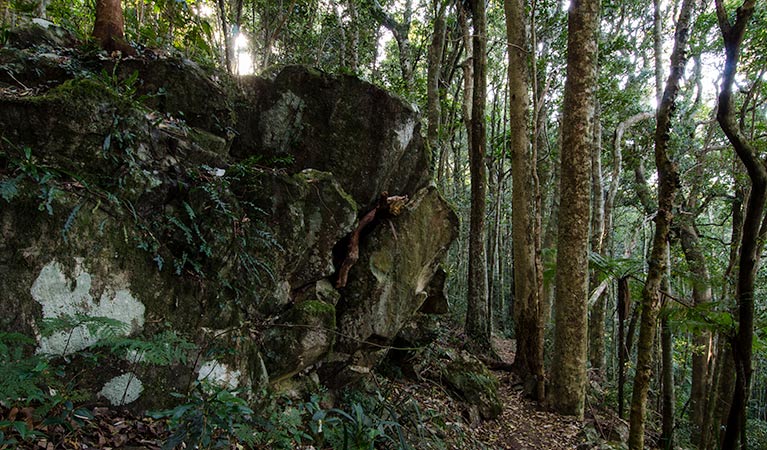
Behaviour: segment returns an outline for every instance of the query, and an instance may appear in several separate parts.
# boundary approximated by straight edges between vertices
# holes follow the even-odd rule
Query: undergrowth
[[[304,402],[263,389],[257,393],[237,390],[202,379],[193,382],[186,391],[172,393],[179,403],[173,408],[147,413],[151,418],[166,423],[167,433],[162,448],[253,448],[290,449],[306,445],[322,448],[353,450],[380,448],[412,449],[411,443],[428,440],[423,431],[425,418],[415,403],[399,404],[390,400],[390,393],[377,389],[373,391],[346,391],[336,407],[332,406],[329,394],[321,387]],[[64,435],[74,435],[87,424],[98,420],[91,405],[90,395],[79,389],[75,378],[69,378],[63,368],[71,359],[80,358],[88,363],[82,370],[98,371],[109,355],[131,361],[133,365],[169,366],[178,363],[186,364],[193,358],[208,350],[200,348],[170,330],[160,333],[149,340],[124,336],[127,325],[116,320],[102,317],[66,316],[44,322],[40,329],[41,337],[57,333],[71,333],[83,326],[100,339],[93,347],[70,353],[65,349],[58,355],[34,353],[35,339],[16,333],[0,333],[0,411],[4,416],[0,423],[0,447],[27,445]]]

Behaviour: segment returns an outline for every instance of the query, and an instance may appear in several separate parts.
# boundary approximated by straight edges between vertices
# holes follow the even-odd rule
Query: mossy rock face
[[[97,172],[104,173],[114,169],[109,153],[116,150],[117,140],[114,147],[105,143],[110,135],[119,131],[112,125],[119,119],[139,137],[145,135],[147,130],[143,122],[143,114],[131,108],[130,105],[101,83],[88,79],[68,81],[40,96],[14,98],[0,97],[0,132],[3,138],[19,147],[25,146],[31,148],[33,153],[41,157],[41,163],[77,173],[86,172],[92,173]]]
[[[477,406],[481,416],[485,419],[495,419],[502,413],[502,405],[498,397],[498,380],[487,368],[483,363],[466,353],[462,353],[446,365],[442,371],[442,377],[453,390],[464,400],[469,404]]]
[[[232,145],[232,154],[239,159],[258,154],[268,159],[286,159],[290,161],[289,170],[295,172],[308,167],[333,173],[342,187],[363,208],[370,206],[384,190],[391,195],[413,194],[429,182],[429,156],[420,135],[420,123],[416,110],[410,105],[378,87],[351,76],[329,74],[299,66],[290,66],[281,70],[273,81],[255,77],[243,79],[244,95],[237,107],[237,134]]]
[[[247,189],[241,196],[248,197],[267,213],[267,219],[283,249],[276,271],[281,274],[280,278],[288,282],[290,291],[300,289],[332,275],[335,271],[332,252],[335,245],[353,230],[356,224],[357,205],[343,190],[332,174],[308,169],[293,175],[285,175],[265,171],[254,173],[241,188]]]
[[[278,323],[265,331],[262,342],[264,350],[264,360],[271,382],[279,382],[314,364],[330,351],[335,341],[335,317],[336,311],[334,306],[319,299],[310,299],[296,304],[286,313]]]
[[[188,125],[230,140],[232,132],[231,128],[235,118],[232,101],[233,96],[232,89],[225,82],[229,77],[205,69],[191,60],[175,57],[163,58],[130,58],[115,62],[111,60],[99,61],[98,70],[102,68],[108,73],[114,72],[119,82],[123,83],[135,73],[138,77],[133,87],[144,105],[159,112],[185,121]]]
[[[73,77],[73,74],[81,70],[78,59],[73,60],[55,53],[47,52],[42,53],[28,50],[18,49],[8,46],[0,49],[0,65],[5,69],[0,71],[0,87],[5,87],[20,90],[27,88],[45,89],[56,86]],[[22,80],[23,86],[20,85],[18,80]]]
[[[51,46],[32,46],[24,49],[0,48],[0,63],[19,69],[14,76],[35,89],[0,91],[0,224],[0,331],[14,331],[37,337],[38,352],[67,353],[92,348],[93,338],[84,328],[76,329],[77,343],[39,337],[41,319],[77,314],[127,322],[123,335],[149,339],[171,329],[198,346],[173,367],[135,367],[120,359],[105,359],[101,373],[80,377],[97,402],[113,401],[117,391],[129,392],[135,408],[163,407],[169,391],[185,388],[197,378],[210,378],[229,387],[248,388],[267,381],[279,382],[322,361],[339,381],[365,374],[387,353],[381,345],[391,341],[431,294],[429,285],[458,229],[456,215],[428,182],[428,157],[421,141],[417,113],[411,106],[371,85],[349,76],[333,76],[301,67],[286,68],[273,80],[246,80],[237,93],[198,66],[180,59],[85,57],[72,48],[45,56]],[[340,291],[333,286],[339,261],[344,258],[348,236],[382,190],[411,196],[401,215],[379,219],[362,234],[359,259],[350,272],[348,285]],[[213,347],[231,350],[192,363]],[[233,130],[240,133],[234,142],[235,158],[229,154]],[[282,169],[263,167],[268,162],[281,164]],[[33,70],[36,62],[44,62],[40,74]]]
[[[340,334],[333,363],[323,366],[325,382],[332,386],[342,380],[352,380],[376,365],[386,353],[380,346],[390,344],[404,326],[409,323],[426,299],[429,285],[451,243],[457,235],[458,218],[433,186],[421,190],[407,203],[400,216],[385,218],[374,224],[369,234],[363,233],[360,242],[360,258],[350,270],[346,287],[341,289],[341,299],[338,305],[338,323]]]
[[[76,44],[76,40],[73,34],[68,30],[43,19],[37,18],[24,25],[7,31],[7,35],[6,46],[12,48],[25,49],[32,47],[47,47],[48,49],[69,47]]]

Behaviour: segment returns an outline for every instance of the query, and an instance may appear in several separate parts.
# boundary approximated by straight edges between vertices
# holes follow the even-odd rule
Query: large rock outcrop
[[[245,158],[255,155],[268,159],[287,159],[289,170],[298,170],[308,167],[333,173],[343,188],[363,207],[370,206],[384,190],[393,195],[412,194],[428,184],[429,157],[421,137],[419,117],[414,108],[381,89],[349,75],[331,75],[299,66],[289,66],[280,71],[274,79],[246,78],[242,82],[249,98],[256,102],[238,102],[236,109],[238,119],[235,138],[231,150],[234,157]]]
[[[0,53],[1,63],[14,68],[14,77],[0,77],[0,328],[36,337],[38,354],[75,355],[101,339],[88,320],[125,324],[111,333],[149,341],[172,331],[197,344],[169,367],[157,367],[129,354],[112,354],[99,369],[80,379],[96,400],[131,405],[137,408],[155,407],[173,401],[167,394],[197,378],[211,379],[230,387],[247,388],[266,381],[276,382],[321,366],[326,383],[348,380],[374,366],[384,354],[383,345],[390,343],[436,289],[430,284],[457,230],[457,217],[435,189],[429,186],[428,155],[420,138],[418,113],[409,105],[374,86],[349,76],[335,76],[300,67],[286,67],[272,79],[252,78],[226,84],[186,60],[169,58],[112,60],[105,55],[83,56],[64,39],[34,38],[20,31]],[[379,218],[362,231],[359,257],[342,289],[334,287],[340,262],[345,258],[347,238],[382,192],[409,197],[400,215]],[[43,319],[76,317],[82,322],[52,335],[40,334]],[[44,75],[33,67],[43,59],[46,63]],[[98,75],[107,67],[110,78]]]

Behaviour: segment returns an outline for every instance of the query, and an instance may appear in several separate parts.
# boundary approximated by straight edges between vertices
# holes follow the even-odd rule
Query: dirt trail
[[[515,383],[515,377],[505,372],[494,371],[501,383],[499,392],[504,406],[503,414],[496,420],[484,422],[477,428],[484,440],[492,449],[528,450],[571,450],[577,448],[580,442],[581,424],[576,420],[543,410],[534,402],[524,397],[521,385]],[[512,363],[514,356],[514,341],[495,338],[494,343],[495,350],[505,362]]]

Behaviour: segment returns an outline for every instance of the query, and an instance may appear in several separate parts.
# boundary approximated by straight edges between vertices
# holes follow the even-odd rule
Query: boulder
[[[349,76],[334,76],[298,67],[285,68],[275,79],[247,79],[241,92],[231,90],[215,75],[179,59],[84,57],[74,49],[56,50],[64,59],[42,56],[50,47],[32,46],[24,49],[0,48],[0,62],[28,68],[41,58],[50,63],[42,75],[24,68],[12,82],[37,86],[24,92],[0,87],[0,321],[0,331],[20,332],[35,338],[35,352],[66,357],[66,373],[78,373],[78,387],[90,394],[88,401],[130,406],[137,409],[168,407],[174,401],[170,393],[186,389],[195,379],[215,382],[227,388],[247,389],[268,381],[288,385],[291,376],[317,366],[338,382],[368,373],[388,351],[384,344],[390,343],[431,296],[443,303],[440,277],[431,282],[457,232],[457,217],[433,186],[428,186],[428,158],[420,137],[417,111],[378,88]],[[71,317],[120,324],[112,335],[147,342],[177,334],[188,337],[169,366],[126,353],[112,353],[97,349],[101,336],[83,323],[50,335],[40,334],[44,320]],[[361,233],[359,261],[351,268],[345,288],[334,288],[338,266],[347,249],[349,236],[383,190],[410,198],[400,213],[378,217]],[[98,371],[80,354],[104,352]]]
[[[262,341],[264,360],[270,381],[275,383],[285,379],[316,363],[330,351],[335,339],[335,316],[336,312],[333,300],[338,294],[326,280],[317,283],[315,288],[316,298],[307,299],[297,303],[279,318],[279,320],[265,331]]]
[[[498,381],[482,362],[465,352],[461,352],[445,365],[442,371],[442,379],[446,381],[448,386],[452,389],[463,399],[468,403],[477,407],[482,418],[487,419],[497,418],[501,413],[503,408],[498,395]]]
[[[237,117],[236,132],[231,151],[236,158],[244,159],[255,156],[267,161],[281,160],[291,172],[311,168],[333,173],[343,188],[363,208],[369,207],[385,191],[392,195],[413,194],[429,182],[429,156],[420,135],[420,123],[416,109],[396,97],[373,85],[348,75],[332,75],[299,66],[290,66],[281,70],[273,80],[254,77],[243,79],[244,95],[236,107]]]
[[[22,26],[8,30],[7,31],[5,46],[18,49],[25,49],[35,47],[42,47],[46,50],[70,47],[78,43],[72,32],[62,27],[58,26],[47,20],[39,18],[34,18]]]
[[[433,186],[419,191],[405,206],[400,216],[382,219],[360,242],[360,258],[350,271],[347,287],[341,289],[341,299],[337,307],[339,336],[333,361],[323,368],[324,379],[330,386],[350,382],[376,365],[386,354],[385,345],[391,343],[404,325],[408,324],[427,298],[428,287],[448,248],[457,235],[458,218]]]
[[[341,187],[332,174],[311,169],[307,169],[293,175],[286,175],[279,172],[253,171],[247,179],[247,187],[236,187],[242,197],[248,198],[266,213],[266,220],[282,250],[273,268],[280,280],[289,284],[278,283],[278,289],[291,293],[313,284],[317,281],[332,276],[336,270],[333,263],[333,247],[354,229],[356,223],[357,205]]]
[[[225,76],[204,68],[190,60],[178,57],[127,58],[117,61],[110,59],[93,61],[89,64],[98,71],[103,69],[106,73],[114,74],[116,84],[129,91],[147,107],[169,116],[182,120],[189,125],[227,139],[227,145],[231,140],[234,117],[232,90]]]

